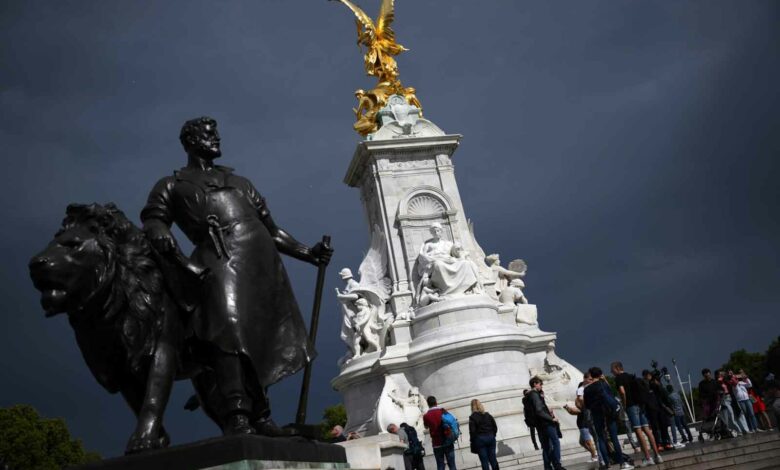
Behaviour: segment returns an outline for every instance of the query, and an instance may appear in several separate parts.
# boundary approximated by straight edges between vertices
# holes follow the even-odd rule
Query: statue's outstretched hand
[[[161,223],[154,223],[145,225],[145,230],[152,245],[158,253],[165,254],[173,251],[176,246],[175,240],[169,228]]]
[[[314,259],[315,260],[313,264],[318,265],[328,265],[334,252],[333,248],[326,244],[320,242],[315,245],[311,248],[311,253]]]

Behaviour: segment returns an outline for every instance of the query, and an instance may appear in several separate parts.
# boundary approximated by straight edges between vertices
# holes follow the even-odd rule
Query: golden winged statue
[[[356,131],[365,136],[379,129],[376,119],[378,111],[387,104],[387,100],[391,95],[398,94],[404,96],[407,102],[422,109],[419,101],[415,95],[415,89],[411,87],[403,87],[400,81],[397,65],[394,56],[408,50],[396,42],[395,34],[391,27],[394,17],[394,0],[382,0],[379,14],[375,22],[361,9],[349,0],[333,0],[339,1],[345,5],[355,14],[358,37],[357,42],[359,47],[366,46],[364,61],[366,73],[378,79],[378,85],[370,91],[357,90],[355,94],[358,101],[358,107],[353,109],[357,119],[353,127]]]

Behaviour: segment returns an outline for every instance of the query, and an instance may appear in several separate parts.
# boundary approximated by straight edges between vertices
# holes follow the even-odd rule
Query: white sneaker
[[[598,457],[597,456],[595,457],[591,457],[590,461],[593,462],[598,462],[600,461]]]
[[[626,462],[624,462],[620,467],[621,470],[633,470],[635,467]]]
[[[659,455],[656,455],[653,460],[655,464],[660,464],[664,462],[663,458]]]
[[[673,445],[675,449],[681,449],[685,447],[685,444],[680,443],[676,443]]]
[[[647,459],[643,459],[640,465],[640,467],[646,467],[650,466],[654,464],[652,461]]]

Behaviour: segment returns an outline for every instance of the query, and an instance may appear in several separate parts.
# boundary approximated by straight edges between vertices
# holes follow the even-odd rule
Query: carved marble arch
[[[421,186],[413,189],[400,201],[398,212],[398,221],[413,220],[422,220],[445,217],[456,214],[451,199],[445,193],[438,188],[431,186]]]
[[[403,245],[409,278],[413,280],[414,266],[418,253],[425,241],[431,238],[430,227],[437,222],[442,225],[444,238],[454,242],[461,242],[459,235],[455,229],[457,212],[453,207],[451,199],[442,191],[438,188],[430,186],[420,186],[409,191],[399,204],[397,218],[400,235]]]

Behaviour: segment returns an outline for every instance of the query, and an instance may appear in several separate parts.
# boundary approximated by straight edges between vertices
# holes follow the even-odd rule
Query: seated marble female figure
[[[442,238],[442,226],[435,222],[430,229],[433,237],[424,243],[417,258],[417,273],[421,279],[417,289],[418,299],[426,298],[430,301],[436,301],[455,295],[483,291],[477,268],[467,255],[462,247]]]

